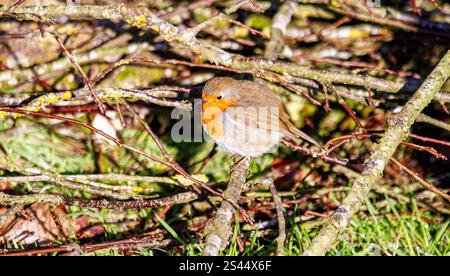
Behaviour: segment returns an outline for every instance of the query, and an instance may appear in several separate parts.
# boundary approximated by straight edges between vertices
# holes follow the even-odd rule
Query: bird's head
[[[237,101],[237,95],[239,87],[238,82],[232,78],[226,77],[219,77],[211,80],[206,83],[202,92],[203,110],[207,109],[212,107],[224,111],[229,107],[235,106]]]

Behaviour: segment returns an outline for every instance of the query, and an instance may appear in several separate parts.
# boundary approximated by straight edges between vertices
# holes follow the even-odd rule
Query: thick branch
[[[400,112],[391,116],[388,120],[388,126],[384,136],[375,147],[370,157],[367,161],[364,169],[360,176],[354,181],[352,189],[335,213],[321,230],[308,249],[304,253],[304,255],[325,255],[339,235],[343,231],[350,221],[351,217],[356,213],[366,197],[368,196],[371,189],[382,177],[384,169],[400,143],[407,135],[410,128],[424,108],[429,104],[435,95],[441,88],[450,75],[450,52],[449,50],[437,67],[432,72],[414,95],[405,105]]]
[[[230,233],[229,229],[234,212],[235,214],[235,209],[228,201],[223,201],[219,209],[217,210],[215,218],[210,221],[206,227],[207,239],[206,237],[205,246],[203,251],[203,255],[208,256],[217,256],[220,250],[225,249],[228,243]],[[228,186],[224,193],[225,196],[237,203],[240,197],[241,192],[246,179],[247,170],[248,170],[250,162],[250,158],[245,158],[237,164],[231,174]]]

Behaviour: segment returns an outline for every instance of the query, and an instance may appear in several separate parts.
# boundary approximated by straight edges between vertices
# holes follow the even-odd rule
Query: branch
[[[208,222],[205,232],[207,235],[203,251],[203,255],[208,256],[218,256],[220,250],[225,249],[228,243],[230,233],[229,229],[235,209],[229,202],[223,201],[219,209],[217,210],[216,215],[212,220]],[[247,171],[250,163],[250,158],[243,158],[235,167],[231,174],[228,186],[224,193],[225,196],[237,204],[244,185],[245,183]]]
[[[434,193],[438,195],[447,201],[450,202],[450,195],[447,194],[443,191],[436,187],[431,183],[423,179],[410,169],[394,158],[392,156],[391,160],[398,168],[405,171],[417,181],[424,187]]]
[[[450,124],[443,121],[438,120],[424,114],[420,114],[416,121],[419,122],[427,123],[434,126],[450,132]]]
[[[308,147],[297,144],[291,141],[286,139],[281,139],[281,143],[294,151],[302,152],[315,158],[321,158],[327,162],[339,164],[345,166],[348,164],[348,160],[344,159],[345,160],[338,159],[340,158],[332,157],[328,156],[328,152],[324,150],[317,150],[308,148]]]
[[[281,51],[284,45],[284,36],[286,32],[287,26],[290,22],[293,14],[295,10],[298,6],[294,1],[288,0],[282,5],[276,14],[273,19],[271,33],[271,38],[266,48],[264,58],[271,60],[276,59]]]
[[[89,90],[94,100],[97,105],[100,112],[100,113],[105,114],[106,110],[106,109],[105,105],[101,102],[96,93],[93,89],[93,84],[89,77],[88,77],[74,57],[66,47],[59,37],[55,34],[53,34],[56,40],[60,46],[64,53],[66,57],[72,65],[78,72],[81,75],[86,86]]]
[[[245,70],[257,75],[264,71],[281,73],[303,78],[311,79],[321,83],[331,83],[353,85],[390,93],[396,93],[404,89],[408,91],[414,90],[418,87],[414,84],[406,86],[406,81],[399,82],[386,80],[365,75],[313,69],[309,67],[287,62],[277,62],[264,59],[250,59],[236,54],[232,54],[217,47],[211,45],[204,40],[196,39],[193,35],[193,29],[189,29],[182,30],[168,23],[161,19],[144,7],[129,7],[122,4],[121,5],[91,6],[93,5],[70,6],[49,6],[17,7],[14,12],[25,16],[31,14],[46,18],[55,19],[65,16],[71,19],[89,19],[89,18],[125,21],[135,27],[152,30],[158,32],[164,40],[170,43],[176,43],[188,48],[198,55],[215,64],[220,64],[234,69]],[[5,6],[0,6],[0,12],[5,12]],[[29,20],[33,20],[32,16]]]
[[[356,1],[334,0],[331,8],[336,12],[359,20],[397,28],[410,32],[419,32],[421,28],[427,30],[437,30],[441,31],[440,35],[446,35],[450,29],[450,24],[443,22],[434,21],[400,11],[397,10],[391,7],[367,7],[365,1]],[[327,5],[325,4],[330,4],[328,0],[296,0],[300,3]]]
[[[439,64],[427,78],[420,88],[404,106],[400,112],[391,116],[388,120],[388,126],[383,137],[375,147],[370,157],[367,161],[364,169],[360,176],[354,181],[353,186],[350,192],[338,208],[335,213],[321,230],[310,246],[302,255],[324,255],[329,250],[340,233],[345,229],[353,215],[357,212],[372,188],[382,177],[384,169],[401,141],[407,136],[410,128],[424,108],[429,104],[435,95],[442,87],[450,74],[450,51],[448,51]]]
[[[94,89],[94,91],[101,100],[113,102],[117,102],[122,99],[133,100],[139,100],[144,102],[166,107],[172,107],[179,108],[191,111],[193,106],[187,101],[181,101],[169,99],[178,96],[177,92],[167,87],[155,88],[151,89],[143,89],[139,90],[116,88],[106,88]],[[70,100],[83,101],[87,103],[91,102],[94,100],[91,94],[87,88],[77,89],[77,90],[57,92],[49,92],[30,100],[33,96],[16,95],[12,96],[0,97],[0,107],[18,106],[25,110],[37,112],[43,110],[47,107],[61,102]],[[7,116],[4,113],[0,118]],[[29,102],[25,104],[21,103]]]
[[[16,195],[9,195],[0,192],[0,205],[26,205],[36,203],[47,203],[53,205],[63,204],[73,206],[88,208],[99,208],[119,210],[147,208],[154,208],[169,205],[187,203],[197,199],[198,195],[193,192],[185,192],[163,198],[144,200],[123,201],[93,200],[86,200],[73,198],[69,198],[64,196],[51,194]]]
[[[0,72],[0,87],[9,87],[5,84],[13,85],[24,82],[29,82],[34,81],[35,78],[56,71],[65,71],[70,70],[70,61],[64,57],[48,63],[35,65],[33,68],[17,69],[10,71],[6,71]],[[134,53],[140,50],[149,48],[148,43],[132,43],[119,47],[95,49],[85,53],[75,54],[74,59],[81,65],[83,65],[95,61],[105,61],[118,60],[121,56]]]
[[[272,179],[270,179],[270,183],[269,188],[272,195],[276,211],[278,224],[279,234],[278,238],[276,239],[277,243],[277,255],[280,256],[285,256],[284,243],[285,243],[286,235],[286,231],[285,220],[283,210],[282,200],[278,194],[276,187]]]

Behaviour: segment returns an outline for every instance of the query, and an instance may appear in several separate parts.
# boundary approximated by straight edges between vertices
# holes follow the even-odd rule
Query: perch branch
[[[220,250],[225,249],[228,243],[230,233],[229,229],[235,209],[229,202],[223,201],[219,209],[217,210],[216,215],[206,226],[206,233],[207,235],[203,251],[203,255],[208,256],[217,256]],[[234,168],[231,174],[227,189],[223,192],[225,196],[237,203],[245,183],[247,171],[250,163],[250,158],[243,158]]]

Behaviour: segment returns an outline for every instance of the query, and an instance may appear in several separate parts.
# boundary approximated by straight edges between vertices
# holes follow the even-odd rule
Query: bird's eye
[[[222,95],[218,95],[216,99],[218,100],[222,100],[223,96]]]

